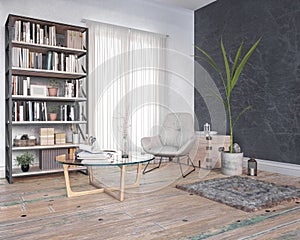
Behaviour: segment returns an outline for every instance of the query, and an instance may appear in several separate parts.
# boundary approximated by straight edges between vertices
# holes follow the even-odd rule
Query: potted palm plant
[[[16,160],[19,166],[21,166],[21,168],[23,172],[27,172],[29,170],[30,166],[31,165],[32,165],[34,161],[34,157],[33,154],[29,153],[30,152],[26,152],[16,157]]]
[[[232,66],[230,70],[228,58],[222,39],[221,40],[221,47],[224,65],[225,67],[225,73],[222,72],[210,55],[202,49],[196,45],[196,49],[200,52],[200,56],[196,55],[195,57],[203,60],[209,63],[212,68],[217,72],[222,82],[224,92],[224,96],[221,97],[215,93],[214,94],[223,104],[227,112],[229,123],[230,145],[229,152],[222,152],[221,156],[222,168],[222,173],[228,175],[238,175],[242,174],[242,169],[243,153],[235,153],[233,147],[233,133],[234,127],[236,123],[245,112],[249,110],[252,106],[248,106],[241,110],[241,112],[234,117],[232,114],[231,95],[236,85],[240,75],[246,64],[248,60],[258,45],[262,38],[259,38],[251,47],[245,55],[241,58],[241,54],[243,49],[244,41],[242,41],[236,53],[234,61]]]

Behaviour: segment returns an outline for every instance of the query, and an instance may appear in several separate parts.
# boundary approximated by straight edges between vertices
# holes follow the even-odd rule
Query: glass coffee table
[[[97,157],[91,158],[90,157],[78,159],[65,154],[63,155],[58,155],[55,160],[59,163],[63,165],[64,174],[67,194],[68,197],[80,196],[85,195],[104,192],[121,201],[125,200],[124,199],[124,190],[130,188],[139,187],[140,183],[140,178],[142,166],[142,163],[146,163],[154,159],[154,156],[150,154],[132,153],[129,154],[128,158],[122,158],[118,156],[111,152],[105,152],[106,157],[102,157],[102,156],[97,159]],[[98,183],[94,181],[93,176],[92,167],[104,167],[102,166],[120,167],[120,187],[105,187]],[[82,191],[78,192],[72,191],[70,183],[69,172],[69,168],[72,166],[80,166],[87,167],[88,176],[90,185],[94,186],[97,189]],[[125,186],[125,179],[126,167],[132,165],[136,165],[137,167],[136,180],[134,184],[129,185]]]

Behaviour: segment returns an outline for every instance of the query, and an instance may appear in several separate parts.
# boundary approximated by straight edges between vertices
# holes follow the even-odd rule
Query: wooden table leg
[[[91,190],[76,192],[72,191],[70,184],[70,181],[69,174],[68,170],[70,166],[66,164],[63,164],[64,174],[66,186],[67,196],[70,197],[77,196],[81,196],[91,194],[104,192],[104,188],[102,188]]]
[[[126,165],[124,165],[120,166],[120,186],[118,187],[102,187],[94,181],[93,176],[92,167],[88,167],[89,179],[89,183],[93,186],[97,188],[98,189],[84,191],[76,192],[72,191],[70,184],[69,171],[68,173],[69,165],[65,164],[63,165],[66,187],[67,195],[68,197],[79,196],[97,193],[104,192],[119,200],[120,201],[124,201],[125,195],[125,189],[130,188],[138,187],[140,184],[140,179],[142,167],[142,164],[138,164],[137,169],[137,173],[135,183],[127,186],[125,186]],[[118,191],[120,193],[118,194],[114,193],[114,191]]]
[[[124,196],[125,182],[125,178],[126,166],[124,165],[122,165],[121,168],[120,184],[120,201],[123,201],[124,200]]]
[[[137,169],[137,173],[135,183],[133,185],[136,187],[140,186],[140,179],[142,167],[142,164],[138,164]]]
[[[90,184],[93,183],[93,176],[92,167],[88,166],[88,168],[87,166],[88,170],[89,182]]]
[[[70,182],[68,170],[70,166],[65,164],[63,164],[64,174],[66,187],[67,195],[69,198],[72,194],[72,191],[70,186]]]

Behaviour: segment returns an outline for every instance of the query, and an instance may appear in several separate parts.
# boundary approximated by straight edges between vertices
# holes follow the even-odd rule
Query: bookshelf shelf
[[[87,98],[81,97],[76,98],[74,97],[51,97],[45,96],[47,97],[34,96],[30,96],[16,95],[12,95],[12,100],[16,100],[39,101],[49,101],[66,102],[82,102],[87,101]]]
[[[73,154],[81,141],[85,139],[89,124],[86,120],[88,105],[87,97],[88,75],[88,49],[87,42],[88,31],[86,27],[72,25],[10,14],[7,19],[5,26],[5,61],[6,91],[5,102],[5,139],[6,145],[5,174],[8,182],[13,184],[13,177],[27,176],[61,172],[61,166],[55,162],[55,156],[62,154]],[[30,168],[29,172],[23,173],[16,165],[15,158],[26,151],[31,151],[35,158],[35,166]],[[41,145],[29,146],[15,146],[16,140],[27,140],[34,136]],[[48,88],[58,88],[58,93],[52,94]],[[54,121],[47,121],[53,117],[53,113],[57,115]]]
[[[41,125],[58,124],[87,124],[87,122],[85,121],[14,121],[13,120],[12,125]]]
[[[52,78],[71,79],[78,79],[86,77],[86,74],[84,73],[74,73],[70,72],[58,71],[42,69],[24,68],[16,67],[12,67],[12,74],[15,75],[35,77],[45,77]]]
[[[87,51],[83,49],[67,48],[68,47],[55,46],[43,44],[30,43],[26,42],[12,40],[12,45],[13,47],[28,48],[29,50],[41,52],[45,54],[46,53],[49,51],[63,52],[64,53],[77,55],[79,57],[84,55],[88,52]]]
[[[18,168],[13,168],[12,178],[13,177],[17,177],[34,176],[46,174],[51,174],[64,172],[62,168],[60,169],[42,170],[37,167],[31,167],[29,171],[30,172],[23,172]],[[86,167],[75,167],[71,169],[68,170],[71,171],[85,171],[86,169]]]
[[[71,144],[56,145],[58,144],[54,145],[39,145],[31,146],[19,147],[13,146],[12,149],[13,151],[17,151],[32,150],[49,149],[66,148],[74,148],[78,147],[78,144],[74,144],[70,143]]]

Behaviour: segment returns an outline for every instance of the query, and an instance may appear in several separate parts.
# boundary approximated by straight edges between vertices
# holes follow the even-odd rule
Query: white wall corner
[[[5,166],[0,166],[0,179],[5,178]]]
[[[258,164],[258,170],[260,170],[270,172],[277,173],[285,175],[300,177],[300,165],[287,163],[278,162],[266,160],[256,159],[256,160]],[[244,157],[243,161],[243,165],[246,169],[247,168],[247,164],[249,159],[249,157]]]

